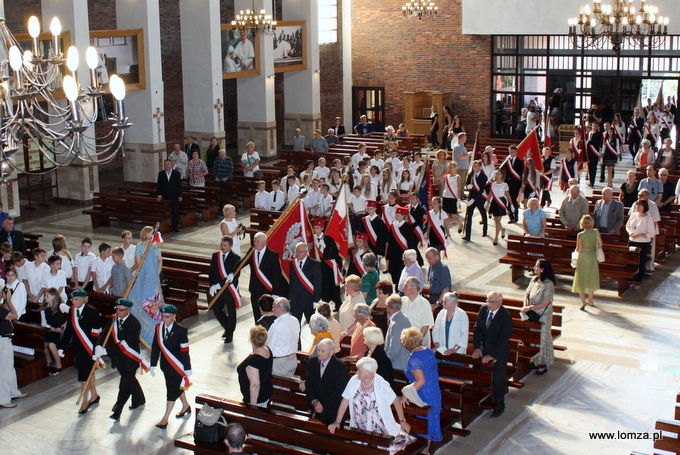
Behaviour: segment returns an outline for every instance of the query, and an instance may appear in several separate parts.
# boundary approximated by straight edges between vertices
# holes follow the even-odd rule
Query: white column
[[[222,76],[220,17],[220,3],[213,0],[180,1],[182,63],[185,136],[193,136],[204,151],[213,135],[221,141],[225,138],[224,125],[224,106]]]
[[[256,76],[237,78],[238,102],[238,141],[239,155],[245,151],[245,144],[250,141],[255,142],[256,150],[262,157],[268,157],[276,154],[276,122],[274,98],[275,94],[275,86],[273,58],[273,40],[271,35],[259,34],[259,47],[255,51],[259,54],[260,74]],[[256,11],[264,9],[271,15],[272,2],[268,0],[255,0],[254,7]],[[235,11],[253,9],[253,3],[249,0],[235,0]]]
[[[154,181],[157,173],[162,167],[162,162],[166,153],[164,115],[163,111],[164,101],[164,86],[162,76],[162,68],[160,36],[159,0],[116,0],[117,28],[121,30],[128,29],[143,29],[144,49],[144,60],[138,62],[145,72],[145,90],[128,91],[125,100],[125,111],[133,125],[126,131],[124,169],[124,180],[129,181]]]
[[[343,74],[343,122],[347,132],[351,132],[353,127],[352,106],[352,88],[353,84],[352,75],[352,21],[351,17],[352,9],[352,0],[342,0],[342,52],[343,56],[342,60]]]
[[[48,1],[42,3],[42,26],[44,31],[48,31],[53,17],[58,17],[61,23],[63,31],[68,31],[70,35],[70,44],[78,49],[80,57],[78,75],[81,85],[86,86],[89,81],[89,72],[85,59],[85,51],[90,44],[87,0],[64,0],[60,2]],[[99,192],[99,182],[98,165],[88,164],[76,159],[71,165],[61,168],[56,171],[59,183],[58,188],[58,196],[62,198],[84,201],[91,200],[94,193]],[[85,132],[85,137],[94,137],[94,128],[92,127]],[[61,51],[66,53],[66,48]],[[53,195],[57,195],[56,190]]]
[[[286,143],[291,142],[297,127],[301,128],[308,145],[313,136],[314,129],[321,129],[319,56],[318,33],[318,5],[316,0],[287,0],[283,5],[283,21],[306,20],[306,38],[305,43],[307,59],[307,70],[285,72],[284,77],[285,108],[284,121],[284,127]]]

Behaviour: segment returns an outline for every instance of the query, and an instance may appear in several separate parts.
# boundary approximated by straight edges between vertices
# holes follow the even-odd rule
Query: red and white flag
[[[517,149],[517,156],[524,161],[528,157],[533,158],[537,171],[543,171],[540,145],[539,145],[537,129],[533,129],[524,139],[519,145]]]
[[[349,248],[353,243],[352,232],[350,226],[350,218],[349,220],[347,201],[348,197],[347,192],[347,185],[343,184],[338,195],[334,208],[325,233],[335,240],[338,247],[339,253],[343,258],[347,258],[349,253]]]
[[[290,272],[291,262],[295,257],[295,245],[300,242],[305,242],[309,247],[310,255],[313,256],[314,247],[313,244],[313,231],[308,218],[305,206],[302,200],[298,199],[276,222],[268,232],[268,237],[267,246],[279,254],[282,270],[287,279],[290,277]]]
[[[544,147],[551,147],[552,142],[551,140],[551,136],[550,127],[551,129],[550,117],[549,115],[545,115],[545,122],[544,143]]]

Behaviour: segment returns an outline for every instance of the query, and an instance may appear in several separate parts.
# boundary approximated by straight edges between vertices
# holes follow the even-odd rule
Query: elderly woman
[[[368,327],[375,327],[375,325],[370,318],[370,308],[364,303],[355,305],[354,312],[355,323],[346,331],[346,335],[351,335],[351,341],[350,356],[358,359],[362,357],[366,350],[366,346],[364,340],[363,330]]]
[[[649,201],[642,199],[637,202],[637,211],[630,216],[626,225],[626,230],[629,235],[629,246],[640,248],[639,268],[635,278],[636,284],[632,284],[632,289],[637,290],[640,286],[639,284],[643,279],[645,275],[645,264],[654,238],[656,234],[655,224],[648,212],[649,212]]]
[[[401,404],[399,400],[387,381],[376,374],[378,366],[374,359],[366,357],[357,361],[357,373],[349,381],[342,395],[343,399],[340,404],[335,422],[328,426],[329,431],[332,435],[341,425],[348,407],[350,411],[350,427],[362,430],[395,436],[399,436],[390,448],[390,453],[398,452],[415,439],[408,435],[411,426],[406,422]],[[399,422],[394,419],[390,404],[398,416]]]
[[[200,151],[196,148],[192,153],[192,158],[187,165],[186,174],[189,179],[190,186],[195,187],[205,187],[205,177],[208,173],[208,168],[205,162],[200,159]]]
[[[540,345],[540,351],[531,361],[536,365],[540,365],[540,368],[536,371],[536,375],[541,375],[545,374],[554,361],[554,353],[551,329],[552,327],[552,315],[553,311],[552,306],[556,281],[553,268],[550,262],[544,259],[540,259],[535,263],[534,270],[534,275],[527,289],[524,301],[524,305],[520,311],[520,315],[522,319],[529,319],[525,314],[531,310],[540,315],[541,330]]]
[[[347,296],[344,301],[339,310],[339,320],[342,331],[346,331],[354,324],[354,310],[355,306],[361,303],[366,303],[365,299],[361,291],[361,278],[356,275],[349,275],[345,280],[345,289]]]
[[[372,302],[377,298],[376,290],[376,286],[380,279],[380,274],[376,268],[377,264],[377,258],[375,254],[371,253],[366,253],[362,258],[365,271],[361,278],[361,290],[366,302]]]
[[[523,218],[522,225],[525,235],[533,237],[544,237],[546,226],[546,218],[547,216],[544,210],[539,207],[539,202],[538,198],[531,198],[528,202],[528,208],[523,211]]]
[[[389,281],[384,280],[378,282],[375,287],[376,289],[376,294],[377,298],[373,300],[370,306],[371,312],[371,319],[375,324],[379,328],[382,330],[383,335],[385,335],[389,324],[387,314],[387,298],[393,293],[393,284]]]
[[[411,401],[420,406],[428,405],[432,407],[432,411],[428,415],[428,446],[427,453],[429,453],[430,442],[437,442],[442,440],[440,421],[441,403],[441,392],[439,384],[437,361],[434,352],[429,348],[422,346],[423,336],[420,330],[414,326],[402,331],[400,338],[402,345],[411,353],[404,373],[410,383],[402,389],[403,393],[401,400],[404,406]]]
[[[231,251],[235,253],[236,255],[241,256],[240,240],[239,234],[243,232],[243,229],[235,219],[237,214],[235,206],[231,204],[226,204],[223,208],[224,219],[219,224],[222,236],[228,235],[232,237],[233,243]]]
[[[597,259],[596,248],[597,244],[601,242],[599,231],[595,228],[595,223],[593,219],[590,215],[584,215],[579,223],[582,230],[577,236],[576,252],[578,253],[578,258],[575,270],[572,288],[572,292],[579,293],[581,301],[580,311],[585,311],[586,304],[593,306],[594,292],[600,288],[599,269],[599,265]],[[586,295],[588,299],[586,302]]]
[[[258,305],[261,315],[260,319],[255,323],[258,325],[263,327],[268,331],[276,319],[276,317],[273,313],[273,304],[274,300],[272,296],[268,294],[263,294],[258,301]]]
[[[446,292],[443,297],[443,310],[438,313],[433,329],[432,335],[435,349],[445,355],[456,354],[466,354],[468,343],[469,323],[469,319],[465,311],[458,309],[458,302],[459,294],[456,292]]]
[[[641,146],[636,155],[634,159],[634,164],[639,167],[645,167],[650,164],[654,164],[656,160],[656,155],[651,142],[649,139],[646,139],[641,142]]]
[[[384,346],[384,337],[382,331],[377,327],[367,327],[363,329],[364,344],[367,346],[363,357],[370,357],[376,360],[378,365],[377,374],[387,381],[393,389],[395,389],[392,363],[386,353]]]
[[[636,172],[632,169],[627,171],[626,176],[626,181],[620,186],[619,201],[622,202],[625,208],[629,208],[637,201],[638,197],[638,190],[639,182],[635,180],[635,176]]]
[[[316,309],[317,313],[324,317],[328,321],[329,329],[330,333],[335,345],[335,353],[339,352],[341,348],[340,345],[343,337],[341,328],[339,322],[333,318],[332,311],[329,303],[323,301],[318,304]]]
[[[310,347],[309,352],[310,355],[316,355],[316,348],[319,341],[325,338],[333,339],[332,335],[329,329],[329,324],[327,319],[320,314],[316,313],[311,316],[311,318],[309,321],[309,325],[310,331],[314,338]]]
[[[237,368],[239,384],[244,403],[254,405],[265,407],[273,393],[273,385],[271,380],[273,364],[273,355],[266,343],[268,335],[267,331],[264,327],[258,326],[254,326],[250,329],[249,338],[252,348],[252,352]]]

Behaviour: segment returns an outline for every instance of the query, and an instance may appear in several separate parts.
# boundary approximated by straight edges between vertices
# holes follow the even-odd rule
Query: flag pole
[[[290,214],[291,210],[302,196],[307,193],[305,191],[301,191],[282,213],[275,223],[269,229],[265,234],[269,237],[279,222],[284,221]],[[237,275],[247,263],[253,253],[253,248],[251,247],[246,255],[239,263],[236,268],[232,273],[233,275]],[[224,291],[231,283],[231,281],[227,281],[209,303],[208,310],[210,310],[220,297]]]
[[[139,267],[137,267],[130,282],[120,298],[127,298],[133,287],[144,262],[153,244],[153,240],[160,227],[160,223],[157,222],[149,240],[149,244],[147,245]],[[80,393],[75,405],[79,405],[82,398],[89,385],[89,383],[99,362],[100,356],[98,356],[94,362],[85,384]],[[112,332],[113,324],[111,323],[101,346],[106,346]],[[152,349],[140,337],[140,339],[149,350]]]

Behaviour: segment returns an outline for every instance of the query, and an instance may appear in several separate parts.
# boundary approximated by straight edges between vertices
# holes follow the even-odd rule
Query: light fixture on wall
[[[611,45],[612,50],[619,55],[624,43],[636,47],[642,47],[657,48],[664,42],[670,18],[658,15],[658,7],[646,4],[645,0],[641,0],[639,10],[633,6],[633,0],[613,0],[613,4],[601,5],[601,0],[593,0],[592,9],[590,5],[581,6],[579,16],[568,19],[569,33],[575,47],[582,48],[604,49]]]
[[[413,18],[417,17],[420,21],[424,17],[438,17],[438,7],[434,3],[434,2],[422,0],[413,0],[407,2],[402,8],[403,15],[408,18]]]
[[[243,9],[236,15],[236,19],[231,21],[232,30],[236,30],[256,35],[258,32],[266,35],[271,35],[275,33],[277,22],[273,19],[272,15],[268,15],[263,8],[258,14],[255,11],[253,0],[253,10],[247,9],[244,13]]]
[[[116,75],[109,76],[109,89],[117,101],[114,107],[115,111],[107,120],[107,131],[102,130],[100,136],[94,128],[90,135],[84,133],[93,126],[99,112],[103,112],[102,97],[106,92],[99,84],[97,74],[99,59],[97,51],[93,46],[88,47],[85,56],[89,71],[90,85],[86,88],[81,87],[77,72],[79,61],[78,50],[73,45],[68,49],[65,57],[60,48],[61,25],[56,16],[51,23],[52,40],[40,41],[40,23],[36,16],[32,16],[27,23],[31,41],[31,50],[24,50],[8,28],[4,18],[0,18],[0,41],[9,59],[0,62],[0,145],[2,152],[0,159],[0,178],[6,187],[8,178],[15,169],[31,174],[45,174],[72,163],[77,159],[90,163],[103,164],[114,159],[123,146],[125,130],[132,125],[124,114],[125,83]],[[39,171],[30,171],[30,158],[37,150],[41,159],[53,166]],[[33,152],[24,157],[29,159],[20,168],[12,156],[24,145]],[[67,102],[54,98],[63,92]],[[41,46],[51,46],[45,53],[41,54]]]

